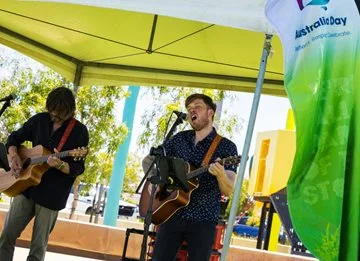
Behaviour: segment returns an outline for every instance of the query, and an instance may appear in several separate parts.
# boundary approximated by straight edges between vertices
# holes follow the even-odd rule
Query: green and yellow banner
[[[338,260],[345,261],[359,261],[360,187],[360,21],[359,10],[354,0],[267,0],[266,15],[278,31],[284,48],[285,66],[285,87],[293,109],[296,125],[296,144],[297,148],[292,171],[288,183],[288,202],[291,218],[298,236],[311,253],[322,261]]]

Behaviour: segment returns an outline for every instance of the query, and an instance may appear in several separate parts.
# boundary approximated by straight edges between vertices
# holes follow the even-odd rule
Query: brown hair
[[[75,98],[71,90],[68,88],[61,86],[51,91],[48,95],[46,102],[46,109],[50,112],[56,112],[61,115],[64,119],[64,117],[73,116],[76,108],[75,102]]]
[[[187,97],[185,103],[185,107],[187,108],[190,103],[197,99],[201,99],[208,107],[214,111],[215,114],[216,110],[216,104],[213,102],[212,98],[204,94],[199,93],[195,93]]]

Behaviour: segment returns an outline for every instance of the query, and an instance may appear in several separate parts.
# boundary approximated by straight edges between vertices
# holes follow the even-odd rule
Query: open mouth
[[[191,121],[195,121],[197,119],[197,115],[195,114],[191,116]]]

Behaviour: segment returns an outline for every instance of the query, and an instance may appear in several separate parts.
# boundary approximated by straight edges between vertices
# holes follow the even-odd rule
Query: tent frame
[[[240,198],[240,194],[247,162],[249,152],[255,124],[259,103],[261,95],[261,91],[263,86],[265,73],[266,70],[267,60],[271,50],[271,45],[272,35],[266,33],[265,37],[263,50],[260,65],[252,106],[249,118],[249,121],[246,135],[243,150],[241,156],[242,158],[235,185],[235,189],[233,195],[231,208],[225,235],[221,257],[221,261],[225,261],[226,257],[229,247],[236,214],[238,209],[238,203]]]
[[[81,86],[82,73],[86,66],[87,67],[110,69],[116,69],[128,71],[135,71],[147,73],[152,73],[177,76],[183,76],[200,78],[214,80],[226,80],[244,83],[245,85],[238,91],[250,92],[254,91],[253,87],[245,87],[246,84],[253,84],[257,82],[257,79],[252,77],[236,76],[208,73],[194,72],[177,70],[153,68],[137,66],[122,65],[118,64],[96,62],[92,61],[83,61],[66,54],[25,36],[10,30],[4,27],[0,26],[0,33],[11,37],[36,47],[46,52],[54,55],[74,64],[76,68],[75,75],[73,81],[75,86]],[[267,94],[284,96],[286,91],[282,88],[263,91],[263,93]],[[152,53],[152,40],[154,37],[156,24],[156,20],[154,17],[153,25],[148,48],[146,52],[150,54]],[[276,86],[284,86],[283,80],[278,80],[264,79],[263,83]],[[188,87],[197,87],[188,85]]]
[[[0,26],[0,32],[14,38],[37,47],[42,50],[55,55],[63,59],[72,63],[76,66],[76,70],[73,82],[76,89],[81,85],[82,73],[85,67],[92,67],[114,69],[119,69],[145,72],[194,77],[212,79],[230,80],[248,83],[256,83],[251,111],[250,113],[248,126],[242,153],[242,159],[236,180],[232,203],[224,240],[223,249],[221,257],[221,261],[225,261],[227,253],[229,248],[231,236],[237,210],[237,203],[239,199],[251,143],[259,103],[263,85],[263,83],[283,86],[284,82],[281,80],[271,80],[265,79],[267,60],[270,53],[272,35],[268,34],[265,35],[264,45],[257,79],[250,77],[233,76],[225,75],[203,73],[175,70],[150,68],[146,67],[132,66],[107,63],[91,62],[82,61],[22,35]],[[157,16],[154,16],[153,25],[147,52],[151,55],[152,42],[155,32]],[[275,91],[271,94],[283,95],[285,91]]]

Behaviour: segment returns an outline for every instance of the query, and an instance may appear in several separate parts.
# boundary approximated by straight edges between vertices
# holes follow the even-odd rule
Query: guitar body
[[[188,181],[189,191],[187,193],[182,190],[162,191],[162,189],[158,192],[155,195],[152,206],[152,223],[156,225],[162,224],[166,221],[181,208],[185,207],[189,204],[190,200],[191,193],[198,187],[197,181],[193,180]],[[140,216],[145,217],[150,203],[150,195],[149,191],[152,185],[148,180],[145,184],[141,195],[139,207],[139,212]],[[161,193],[166,194],[165,197]]]
[[[182,190],[166,189],[166,185],[162,185],[159,190],[155,194],[152,205],[152,223],[156,225],[162,224],[166,221],[181,208],[186,207],[189,203],[191,194],[194,190],[198,188],[199,184],[195,178],[199,175],[207,171],[208,171],[209,165],[204,165],[199,168],[195,168],[188,163],[185,162],[185,170],[189,191],[185,192]],[[141,195],[139,205],[139,212],[140,216],[145,217],[150,204],[150,196],[152,185],[148,180],[144,186]],[[232,156],[216,161],[225,166],[232,165],[236,165],[240,162],[241,156]]]
[[[24,164],[25,169],[21,170],[19,178],[14,177],[11,171],[7,172],[3,170],[0,170],[0,191],[9,196],[13,197],[19,194],[31,186],[35,186],[40,184],[43,173],[50,167],[45,163],[41,163],[34,165],[29,165],[25,168],[26,164]],[[19,148],[18,153],[22,161],[26,162],[27,159],[40,157],[52,154],[51,152],[42,146],[38,145],[32,148],[26,148],[22,146]]]
[[[191,193],[198,188],[198,182],[194,179],[187,180],[189,191],[185,193],[182,189],[175,190],[171,190],[165,189],[161,186],[159,191],[155,193],[152,206],[152,223],[156,225],[162,224],[166,221],[180,209],[189,205]],[[148,181],[146,181],[141,194],[139,206],[139,212],[140,216],[145,217],[150,203],[150,196],[151,188],[152,184]]]

